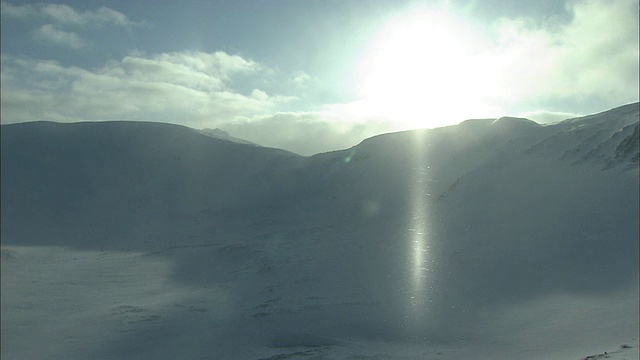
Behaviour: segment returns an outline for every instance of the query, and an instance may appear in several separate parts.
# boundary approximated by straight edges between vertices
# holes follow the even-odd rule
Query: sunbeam
[[[421,132],[416,132],[413,139],[413,167],[411,177],[411,222],[410,235],[408,239],[410,243],[408,248],[410,252],[407,260],[411,265],[409,301],[412,314],[417,326],[421,326],[429,307],[430,292],[432,288],[429,284],[430,265],[433,261],[431,257],[429,238],[428,210],[426,200],[428,192],[426,188],[429,168],[425,163],[425,154],[424,139]]]

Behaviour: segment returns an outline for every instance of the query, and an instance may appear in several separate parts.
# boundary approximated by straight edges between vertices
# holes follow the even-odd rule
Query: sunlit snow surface
[[[592,296],[583,298],[563,296],[544,298],[511,308],[500,314],[492,314],[496,327],[489,338],[480,337],[442,342],[395,342],[375,341],[357,337],[323,337],[304,332],[310,324],[290,322],[287,329],[271,325],[259,315],[278,305],[278,298],[264,300],[237,295],[233,284],[224,282],[217,286],[186,286],[170,279],[171,262],[158,256],[139,253],[82,251],[60,248],[27,247],[9,247],[3,249],[2,274],[2,329],[3,359],[51,359],[123,358],[132,359],[177,358],[229,358],[252,359],[272,357],[276,359],[287,358],[407,359],[513,358],[576,358],[608,352],[612,358],[634,359],[638,352],[637,339],[629,338],[637,324],[637,293],[629,291],[604,297]],[[618,357],[613,357],[616,343],[622,341],[633,348],[618,350]]]
[[[65,125],[38,123],[2,127],[2,359],[488,359],[567,359],[592,358],[633,359],[638,358],[638,103],[593,116],[543,127],[523,119],[471,120],[454,127],[383,135],[368,140],[351,149],[304,158],[287,152],[213,138],[185,128],[159,124],[117,123]]]

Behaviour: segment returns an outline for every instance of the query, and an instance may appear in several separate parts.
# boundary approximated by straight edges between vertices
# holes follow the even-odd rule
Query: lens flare
[[[428,167],[425,163],[425,155],[424,140],[422,132],[416,132],[414,136],[413,157],[413,167],[411,177],[411,192],[412,204],[410,236],[408,238],[409,244],[408,248],[410,252],[407,261],[411,265],[410,284],[410,297],[409,302],[412,314],[418,326],[424,321],[428,306],[430,296],[429,291],[429,281],[431,258],[429,235],[427,193]]]

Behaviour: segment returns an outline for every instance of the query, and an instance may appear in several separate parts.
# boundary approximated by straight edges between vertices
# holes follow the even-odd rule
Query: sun
[[[486,73],[478,70],[477,57],[474,53],[479,47],[478,40],[464,23],[453,17],[444,9],[421,8],[411,10],[392,19],[386,23],[372,41],[369,52],[363,57],[360,70],[360,95],[369,112],[381,116],[394,118],[400,127],[410,128],[423,127],[434,127],[450,121],[452,117],[464,116],[460,103],[477,108],[477,104],[472,104],[484,85],[489,82]]]

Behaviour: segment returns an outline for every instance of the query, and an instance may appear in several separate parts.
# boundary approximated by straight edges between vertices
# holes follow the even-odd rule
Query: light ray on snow
[[[413,313],[414,318],[418,325],[423,320],[425,313],[429,296],[428,291],[430,254],[429,249],[430,249],[428,233],[428,220],[427,205],[425,201],[426,192],[426,170],[424,162],[425,155],[424,138],[419,131],[414,137],[413,160],[413,170],[411,180],[412,207],[411,216],[412,216],[409,240],[410,257],[407,261],[411,264],[410,299],[410,303]]]

